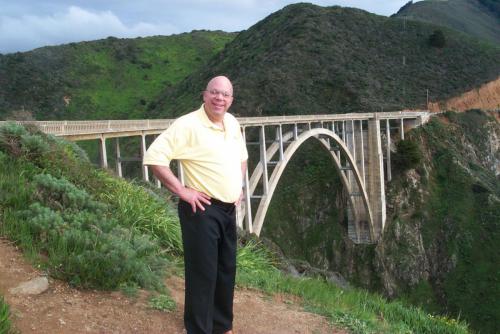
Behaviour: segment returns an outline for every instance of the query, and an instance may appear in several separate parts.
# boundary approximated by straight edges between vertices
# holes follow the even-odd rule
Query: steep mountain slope
[[[440,120],[435,120],[411,134],[410,138],[420,145],[424,157],[420,167],[398,174],[388,192],[391,223],[388,227],[382,243],[378,248],[378,268],[384,277],[386,288],[395,287],[395,292],[407,295],[409,300],[425,306],[430,310],[440,309],[453,314],[462,314],[480,333],[497,333],[500,313],[500,288],[496,281],[500,267],[498,261],[498,245],[500,241],[500,123],[492,116],[476,110],[460,114],[448,113]]]
[[[288,256],[305,260],[319,268],[339,272],[350,282],[373,289],[423,307],[429,312],[451,314],[465,319],[480,333],[498,333],[500,306],[498,247],[500,240],[500,123],[493,116],[476,110],[458,114],[449,113],[433,118],[430,123],[407,134],[410,141],[418,144],[422,153],[422,161],[415,169],[393,169],[393,181],[386,186],[388,218],[382,240],[376,245],[353,245],[346,235],[345,206],[341,186],[335,181],[337,177],[332,167],[318,168],[320,156],[311,156],[311,146],[303,148],[284,176],[283,186],[275,193],[262,234],[273,239]],[[296,189],[287,182],[294,179],[303,183]],[[392,159],[404,153],[399,151]]]
[[[212,56],[223,48],[225,44],[234,38],[234,34],[219,32],[195,31],[178,35],[128,39],[119,39],[111,37],[103,40],[40,48],[30,52],[0,55],[0,118],[11,117],[30,117],[29,112],[37,119],[126,119],[142,117],[145,110],[155,107],[151,102],[164,88],[176,83],[201,66]]]
[[[194,73],[177,85],[167,89],[150,116],[160,118],[185,113],[198,105],[199,93],[208,79],[216,73],[226,74],[234,81],[236,98],[232,110],[239,115],[271,115],[294,114],[334,113],[415,108],[425,108],[427,89],[431,100],[442,99],[453,96],[496,78],[500,73],[500,48],[478,42],[462,34],[449,30],[445,31],[446,46],[442,49],[428,45],[428,39],[436,26],[414,21],[405,23],[402,19],[378,16],[361,10],[336,7],[321,7],[309,4],[297,4],[288,6],[264,19],[246,31],[242,32],[202,69]]]
[[[451,28],[491,42],[496,44],[500,44],[500,14],[498,2],[485,0],[450,0],[446,1],[438,0],[427,0],[414,3],[411,1],[401,8],[394,16],[402,18],[405,17],[412,20],[417,20]]]

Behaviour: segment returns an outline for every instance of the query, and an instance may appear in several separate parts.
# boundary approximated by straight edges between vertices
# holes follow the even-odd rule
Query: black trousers
[[[196,214],[192,212],[191,205],[181,200],[179,201],[178,210],[181,225],[185,265],[185,296],[184,323],[188,334],[220,334],[232,329],[233,313],[233,302],[236,266],[236,213],[234,204],[221,202],[212,198],[210,206],[205,205],[205,212],[197,209]]]

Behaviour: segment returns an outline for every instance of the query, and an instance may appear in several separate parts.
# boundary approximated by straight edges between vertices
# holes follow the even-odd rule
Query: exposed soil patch
[[[500,77],[495,80],[487,83],[478,88],[473,89],[458,96],[445,101],[429,103],[428,108],[430,111],[435,112],[450,110],[459,111],[465,111],[471,109],[494,110],[500,110]]]
[[[140,291],[137,297],[131,298],[125,296],[120,292],[109,292],[81,290],[70,287],[67,283],[49,278],[50,288],[40,295],[32,296],[13,295],[8,290],[24,282],[44,274],[35,269],[22,257],[22,253],[11,243],[4,239],[0,239],[0,292],[5,298],[11,309],[13,325],[21,333],[66,333],[70,334],[83,333],[158,333],[179,334],[184,333],[182,315],[184,281],[178,277],[168,278],[166,283],[177,303],[177,309],[169,313],[153,310],[148,305],[148,292]],[[295,334],[330,334],[347,332],[333,328],[326,319],[320,316],[302,311],[296,298],[291,296],[269,296],[254,290],[238,289],[235,295],[235,319],[234,326],[235,334],[258,334],[262,333]]]

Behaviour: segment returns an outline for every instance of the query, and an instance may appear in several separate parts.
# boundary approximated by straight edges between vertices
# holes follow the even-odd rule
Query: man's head
[[[232,85],[230,81],[227,77],[223,76],[217,76],[210,80],[207,85],[206,89],[203,93],[203,100],[205,104],[205,110],[209,119],[213,122],[218,122],[222,121],[225,113],[230,107],[233,101],[233,89]]]

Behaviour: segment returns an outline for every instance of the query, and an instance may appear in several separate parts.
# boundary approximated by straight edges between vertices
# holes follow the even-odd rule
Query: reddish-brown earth
[[[475,88],[458,96],[445,101],[429,103],[428,109],[433,112],[445,111],[447,110],[460,111],[464,111],[472,109],[493,110],[500,110],[500,77],[495,80],[487,83],[478,88]]]

